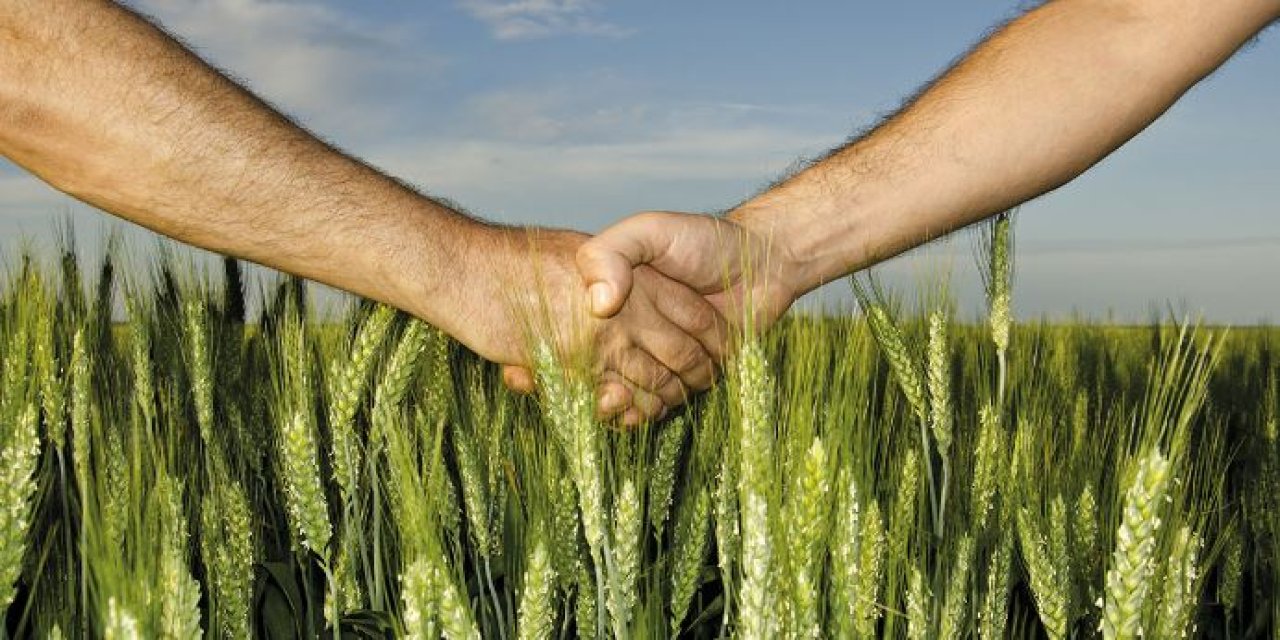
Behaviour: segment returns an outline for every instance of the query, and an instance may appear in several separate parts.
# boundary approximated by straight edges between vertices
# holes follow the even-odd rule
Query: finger
[[[665,253],[674,239],[680,214],[650,212],[635,215],[621,221],[583,244],[577,252],[577,264],[584,282],[590,290],[592,311],[598,318],[609,318],[619,312],[631,291],[633,283],[632,269],[636,266],[648,263]]]
[[[608,419],[620,415],[631,406],[633,401],[633,395],[629,384],[616,372],[609,371],[602,374],[602,379],[597,388],[597,416],[602,419]]]
[[[618,245],[610,238],[602,239],[598,237],[584,243],[577,252],[577,265],[590,294],[591,311],[597,318],[608,318],[618,314],[630,293],[632,286],[632,270],[634,265],[632,256],[620,250]]]
[[[609,363],[609,367],[617,371],[632,385],[633,403],[639,405],[639,391],[656,396],[664,403],[670,406],[677,406],[684,403],[687,395],[682,383],[676,373],[664,366],[643,349],[633,347],[624,351],[615,362]],[[641,407],[647,414],[655,415],[657,410],[649,411],[650,407]]]
[[[502,368],[502,375],[504,383],[509,389],[515,392],[523,394],[528,394],[534,392],[536,388],[535,378],[530,370],[523,367],[511,365],[504,365]]]
[[[636,419],[642,420],[651,419],[656,416],[666,415],[667,407],[660,397],[650,392],[636,386],[616,372],[611,371],[604,374],[604,378],[608,384],[617,386],[625,391],[627,402],[609,417],[618,418],[619,422],[625,425],[633,425],[637,423]]]
[[[647,423],[652,423],[660,421],[668,414],[669,410],[665,408],[655,415],[647,415],[633,407],[624,415],[620,421],[623,427],[629,429],[633,429]]]
[[[672,323],[659,316],[648,323],[634,330],[633,339],[637,347],[641,348],[663,367],[672,372],[678,377],[686,391],[701,391],[709,388],[714,383],[716,370],[715,362],[699,342],[685,333]],[[670,398],[664,395],[664,400],[668,400],[668,406],[677,406],[685,401],[683,397],[676,403],[669,402]]]
[[[668,410],[661,397],[632,385],[629,389],[632,399],[632,404],[623,415],[623,423],[628,424],[626,416],[630,414],[637,415],[644,420],[653,419],[663,414]],[[634,421],[628,426],[634,426]]]
[[[716,362],[722,362],[726,354],[730,334],[728,323],[715,306],[700,294],[677,282],[667,278],[647,267],[642,267],[638,276],[645,279],[645,285],[653,287],[651,299],[658,312],[684,333],[698,341],[709,356]]]
[[[643,412],[632,406],[624,415],[621,421],[623,425],[629,428],[633,428],[640,425],[645,419]]]

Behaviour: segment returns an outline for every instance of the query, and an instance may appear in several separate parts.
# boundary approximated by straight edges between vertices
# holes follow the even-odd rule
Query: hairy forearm
[[[1274,0],[1168,1],[1057,0],[1026,14],[989,38],[893,117],[867,135],[741,206],[730,217],[771,236],[798,266],[802,291],[920,245],[931,239],[1048,192],[1080,174],[1145,128],[1194,84],[1218,67],[1266,24],[1280,16],[1280,3]]]
[[[449,299],[457,297],[458,273],[468,268],[460,247],[485,228],[326,145],[205,64],[157,28],[128,11],[106,0],[17,0],[0,8],[0,152],[57,188],[109,212],[194,245],[237,256],[401,306],[449,329]]]

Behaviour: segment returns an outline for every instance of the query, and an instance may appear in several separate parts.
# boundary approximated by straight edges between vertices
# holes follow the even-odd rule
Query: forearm
[[[460,250],[469,237],[485,232],[482,226],[422,196],[324,144],[209,67],[152,25],[110,2],[98,0],[32,0],[4,3],[0,16],[0,152],[63,191],[100,208],[185,242],[247,259],[401,306],[447,327],[448,299],[456,297],[457,271],[467,269]]]
[[[1026,14],[987,40],[910,104],[870,134],[738,208],[730,217],[767,234],[799,265],[801,289],[806,290],[919,245],[931,239],[1041,195],[1074,178],[1134,136],[1272,20],[1280,16],[1280,3],[1273,0],[1232,0],[1227,2],[1059,0]]]

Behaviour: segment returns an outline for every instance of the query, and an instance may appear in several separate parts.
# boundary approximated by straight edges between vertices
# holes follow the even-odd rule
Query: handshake
[[[797,297],[825,283],[1029,200],[1068,182],[1142,130],[1194,85],[1280,16],[1278,2],[1185,3],[1185,12],[1138,4],[1119,10],[1090,3],[1047,3],[999,30],[880,124],[721,218],[677,213],[645,213],[626,219],[594,238],[568,231],[505,228],[477,223],[311,136],[118,2],[6,3],[0,14],[0,154],[76,198],[184,242],[247,259],[394,305],[438,326],[489,360],[506,365],[504,379],[516,390],[532,390],[529,335],[549,337],[562,355],[590,354],[602,414],[632,424],[657,417],[713,383],[732,336],[763,330],[778,319]]]
[[[725,217],[673,212],[645,212],[626,218],[595,237],[571,231],[538,229],[487,229],[500,237],[479,246],[489,256],[488,269],[506,270],[492,279],[502,290],[479,293],[505,302],[488,308],[473,297],[465,322],[447,330],[484,357],[503,364],[505,384],[519,392],[533,392],[529,336],[552,341],[564,356],[590,355],[589,370],[595,377],[599,417],[616,419],[629,426],[660,417],[714,383],[734,337],[771,327],[798,297],[817,284],[806,279],[786,237],[763,225],[767,218],[745,215],[745,207]]]

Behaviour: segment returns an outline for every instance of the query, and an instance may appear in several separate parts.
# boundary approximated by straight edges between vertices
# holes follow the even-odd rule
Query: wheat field
[[[301,281],[284,277],[263,292],[250,292],[234,259],[213,274],[162,251],[139,273],[123,273],[112,252],[90,269],[69,249],[48,260],[13,247],[0,291],[0,612],[0,638],[291,638],[296,637],[525,638],[1280,638],[1280,331],[1264,328],[1227,329],[1172,322],[1140,327],[1013,321],[1011,298],[1014,256],[1008,217],[983,229],[980,253],[989,309],[982,321],[962,321],[946,292],[891,292],[865,275],[852,282],[862,311],[836,316],[793,314],[763,336],[742,339],[722,383],[667,420],[627,432],[595,420],[591,381],[541,342],[533,346],[540,392],[531,398],[504,391],[494,368],[429,326],[382,305],[357,300],[343,318],[320,318]],[[249,292],[263,301],[250,318]]]

